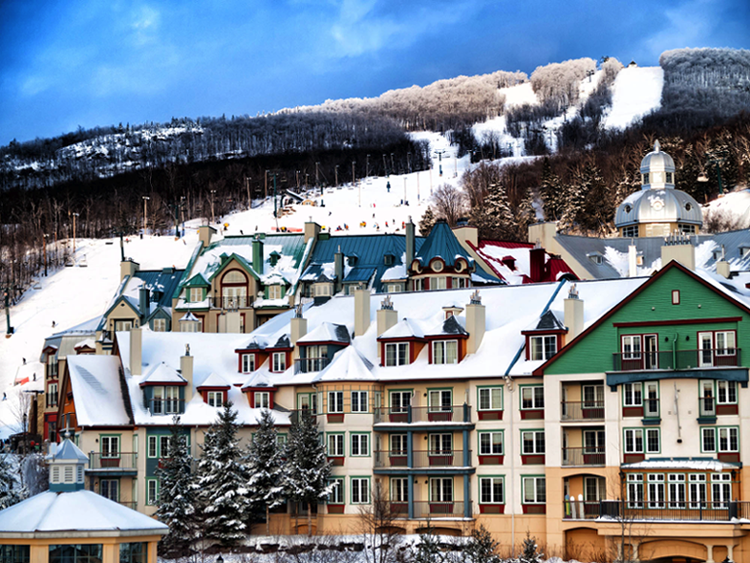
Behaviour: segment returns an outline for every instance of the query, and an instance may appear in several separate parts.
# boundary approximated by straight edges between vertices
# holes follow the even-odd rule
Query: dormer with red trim
[[[425,339],[429,345],[428,351],[429,363],[437,365],[442,364],[453,364],[460,363],[466,355],[467,351],[467,343],[469,336],[463,325],[464,318],[452,315],[443,321],[443,323],[429,334],[425,334]]]
[[[348,328],[344,325],[327,322],[323,322],[318,327],[296,341],[299,348],[300,359],[296,360],[295,372],[308,373],[320,371],[326,367],[337,352],[350,345],[351,339]]]
[[[547,360],[554,356],[563,346],[563,335],[567,334],[568,330],[564,325],[551,310],[547,310],[533,327],[521,332],[525,337],[525,352],[527,361]]]
[[[414,362],[426,343],[423,331],[415,322],[408,319],[404,319],[385,331],[377,340],[380,351],[380,366],[391,367],[410,364]]]
[[[276,342],[273,346],[267,347],[266,351],[269,362],[268,368],[271,373],[282,373],[288,369],[291,364],[294,347],[291,342],[289,335],[283,334]]]
[[[268,378],[262,374],[256,374],[250,378],[246,384],[241,389],[247,396],[249,404],[251,408],[264,408],[273,409],[275,392],[279,389],[272,385]]]
[[[152,415],[171,415],[184,413],[185,392],[188,382],[181,374],[163,362],[161,362],[148,370],[139,384],[144,394],[144,404]]]
[[[212,372],[197,388],[202,397],[204,402],[210,406],[217,407],[222,407],[228,400],[227,394],[230,386],[223,378]]]
[[[251,373],[257,370],[265,361],[268,357],[268,353],[264,342],[259,341],[255,336],[244,348],[239,348],[234,350],[238,357],[238,373]]]

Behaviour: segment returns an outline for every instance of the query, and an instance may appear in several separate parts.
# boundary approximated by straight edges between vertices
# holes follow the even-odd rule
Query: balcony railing
[[[121,471],[135,471],[137,468],[137,453],[127,453],[123,452],[116,454],[104,454],[91,452],[89,455],[89,470],[108,471],[114,472]]]
[[[605,465],[605,451],[604,447],[595,447],[591,448],[581,447],[562,448],[562,466],[592,466]]]
[[[674,352],[670,351],[627,353],[613,353],[613,371],[640,371],[663,370],[679,370],[696,369],[709,367],[736,367],[741,365],[741,350],[738,348],[726,349],[681,350]]]
[[[465,515],[465,501],[414,501],[414,519],[421,519],[456,518],[463,518]]]
[[[329,365],[330,361],[330,358],[324,357],[322,358],[303,358],[295,359],[294,374],[307,373],[319,372]]]
[[[471,408],[468,404],[460,405],[433,407],[414,407],[410,406],[400,407],[379,407],[374,409],[374,423],[423,423],[427,422],[444,423],[471,423]]]
[[[586,501],[564,500],[564,519],[572,519],[576,520],[593,519],[599,518],[601,514],[601,501]]]
[[[728,522],[734,519],[746,519],[750,517],[750,502],[745,501],[707,502],[681,502],[663,501],[655,503],[644,501],[636,504],[625,501],[607,501],[601,501],[600,514],[602,518],[631,521],[657,521],[661,520],[678,521],[699,521]]]
[[[418,450],[412,452],[412,464],[411,468],[431,468],[464,467],[464,454],[463,450],[442,451],[424,451]],[[408,468],[408,456],[406,450],[392,451],[374,451],[375,458],[374,462],[376,468]],[[467,455],[471,455],[470,449]]]
[[[152,415],[165,415],[180,414],[184,412],[184,408],[183,405],[184,401],[180,399],[153,399],[148,401],[147,402],[147,407]]]
[[[604,401],[563,401],[561,404],[561,420],[566,421],[579,421],[600,420],[604,419]]]

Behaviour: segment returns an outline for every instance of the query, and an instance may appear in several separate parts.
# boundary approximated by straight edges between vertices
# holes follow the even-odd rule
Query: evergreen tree
[[[490,184],[488,194],[484,201],[484,205],[477,209],[473,218],[474,225],[479,229],[480,238],[496,240],[513,239],[516,235],[516,224],[502,181]]]
[[[431,206],[428,206],[423,215],[419,223],[419,231],[421,236],[427,237],[432,229],[437,219]]]
[[[233,410],[231,402],[227,402],[219,414],[219,418],[206,434],[202,448],[203,452],[198,467],[201,512],[203,529],[206,538],[219,541],[223,546],[234,546],[245,537],[246,522],[251,504],[248,497],[246,469],[241,463],[242,455],[237,439],[238,426],[236,422],[237,412]]]
[[[582,215],[583,208],[587,194],[585,185],[583,179],[583,173],[577,171],[572,180],[565,186],[565,196],[560,219],[560,229],[569,230],[579,225],[579,219]]]
[[[515,216],[515,220],[518,230],[517,237],[522,240],[527,240],[528,226],[537,222],[537,216],[536,209],[534,206],[536,199],[534,191],[532,188],[528,188],[525,197],[524,197],[516,210]]]
[[[326,448],[318,433],[317,423],[308,409],[303,409],[293,418],[286,450],[286,478],[285,483],[286,495],[291,501],[306,504],[308,517],[308,535],[312,535],[312,519],[311,512],[312,504],[323,500],[330,492],[332,488],[328,481],[331,471],[330,463],[327,458]]]
[[[520,563],[540,563],[544,554],[538,553],[538,547],[536,542],[536,538],[530,537],[529,532],[523,542],[523,552],[520,559]]]
[[[168,450],[155,474],[160,480],[160,504],[156,514],[157,518],[169,526],[169,533],[159,541],[159,552],[166,557],[179,557],[189,550],[197,535],[197,487],[192,471],[193,458],[189,453],[186,436],[182,431],[179,416],[175,416],[172,423]]]
[[[29,495],[26,487],[20,485],[21,478],[19,468],[12,461],[14,454],[0,454],[0,510],[7,508],[24,500]]]
[[[274,424],[274,419],[269,409],[263,409],[261,414],[259,427],[253,438],[247,455],[248,487],[252,504],[256,508],[264,507],[266,522],[266,535],[270,535],[270,525],[269,510],[283,504],[284,500],[283,478],[284,474],[284,463],[281,450],[277,440],[278,434]]]
[[[563,189],[559,177],[553,172],[548,158],[545,158],[542,167],[542,173],[540,193],[544,206],[544,217],[546,221],[555,221],[560,219],[563,205]]]
[[[471,537],[462,549],[463,560],[469,563],[502,563],[502,558],[497,554],[499,543],[493,539],[491,533],[481,524],[479,528],[472,530]]]
[[[445,554],[441,548],[438,537],[434,532],[433,528],[429,524],[425,531],[420,534],[420,541],[414,554],[414,563],[443,563],[446,559]]]

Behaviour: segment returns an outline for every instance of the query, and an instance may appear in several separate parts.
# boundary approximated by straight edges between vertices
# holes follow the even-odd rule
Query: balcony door
[[[713,366],[713,332],[704,332],[698,334],[699,352],[698,350],[699,362],[699,366],[703,367],[706,366]]]
[[[644,368],[647,370],[659,369],[658,354],[658,335],[644,335]]]
[[[646,382],[644,385],[644,417],[649,418],[659,418],[659,391],[658,382]]]

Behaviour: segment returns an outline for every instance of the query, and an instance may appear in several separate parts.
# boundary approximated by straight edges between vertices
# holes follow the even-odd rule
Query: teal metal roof
[[[303,234],[291,233],[289,234],[282,234],[258,235],[264,244],[270,246],[281,246],[280,255],[291,256],[295,267],[299,267],[304,253],[305,245]],[[242,235],[238,236],[227,236],[222,240],[209,246],[208,249],[218,245],[229,247],[230,251],[232,246],[244,246],[251,245],[256,236]],[[250,256],[247,260],[251,260]],[[272,251],[268,256],[273,253]]]
[[[443,220],[439,220],[433,227],[430,233],[421,247],[415,254],[415,259],[419,261],[422,266],[428,265],[432,259],[438,257],[442,259],[448,267],[453,267],[457,257],[463,257],[470,265],[474,264],[474,260],[465,250],[456,238],[448,224]]]

